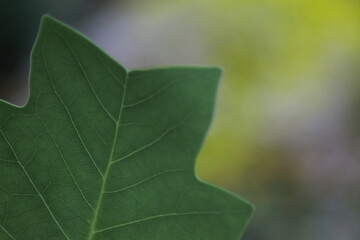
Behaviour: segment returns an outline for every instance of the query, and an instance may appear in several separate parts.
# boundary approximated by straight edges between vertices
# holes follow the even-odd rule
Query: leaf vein
[[[96,231],[96,233],[99,233],[114,229],[119,228],[126,226],[144,222],[147,221],[164,218],[169,217],[179,217],[183,216],[200,215],[213,215],[232,214],[241,214],[241,212],[233,212],[227,211],[229,212],[223,211],[218,211],[216,212],[184,212],[180,213],[174,212],[166,214],[161,214],[148,217],[131,221],[112,226],[101,229]]]
[[[137,186],[147,182],[151,180],[156,178],[157,177],[169,174],[178,172],[182,172],[184,170],[182,169],[176,169],[174,170],[170,170],[164,171],[146,178],[137,182],[138,183],[133,184],[123,188],[117,190],[107,191],[103,192],[106,194],[120,193],[121,192]]]
[[[102,204],[104,193],[105,191],[107,178],[109,174],[111,167],[112,159],[114,154],[116,141],[117,141],[120,124],[121,119],[124,107],[124,103],[126,94],[126,90],[128,79],[128,72],[126,72],[125,81],[123,90],[123,94],[119,113],[118,120],[116,123],[116,127],[113,140],[111,152],[109,158],[104,176],[102,183],[101,189],[100,190],[99,197],[96,208],[95,209],[95,213],[90,227],[90,231],[87,240],[92,240],[95,235],[97,222],[98,220],[98,215],[100,211],[100,208]]]
[[[146,97],[138,101],[133,103],[127,104],[123,107],[127,108],[134,107],[140,105],[149,101],[155,97],[163,92],[164,92],[169,88],[174,85],[181,80],[179,79],[177,79],[165,85],[153,93]]]
[[[71,52],[77,63],[89,86],[91,91],[98,102],[102,108],[105,112],[116,125],[116,121],[115,119],[112,115],[107,109],[102,102],[100,98],[97,94],[91,83],[89,78],[80,60],[79,60],[75,51],[71,46],[66,39],[61,36],[62,35],[57,34],[65,43]]]
[[[99,167],[90,153],[89,149],[86,147],[85,143],[80,134],[75,124],[68,108],[61,98],[57,91],[53,82],[53,80],[47,65],[43,47],[42,45],[41,51],[42,49],[42,53],[44,65],[48,76],[49,76],[50,82],[54,91],[55,94],[64,108],[69,118],[72,125],[78,136],[81,143],[97,170],[103,179],[103,175]]]
[[[60,156],[64,163],[66,168],[74,182],[76,186],[82,197],[88,206],[94,211],[94,209],[93,207],[87,199],[84,194],[80,186],[72,172],[60,148],[56,142],[49,129],[46,123],[36,114],[34,115],[42,122],[45,127],[46,131],[57,150]]]
[[[4,226],[0,225],[0,229],[2,229],[11,239],[16,240],[15,237],[11,236],[13,235],[11,234],[6,230]]]
[[[168,134],[172,131],[181,126],[189,119],[192,115],[187,117],[186,118],[169,128],[165,131],[159,136],[157,138],[145,145],[124,156],[120,158],[113,161],[112,164],[115,164],[124,160],[146,149],[152,146],[162,140]]]
[[[10,148],[16,159],[21,168],[36,192],[38,194],[49,213],[56,224],[59,228],[60,230],[67,240],[71,240],[70,239],[65,232],[58,221],[55,216],[51,210],[44,197],[43,197],[38,189],[32,180],[32,179],[27,171],[20,161],[13,147],[7,138],[2,130],[0,128],[0,133]]]

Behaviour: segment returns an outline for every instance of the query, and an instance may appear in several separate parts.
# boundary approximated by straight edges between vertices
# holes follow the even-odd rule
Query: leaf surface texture
[[[43,17],[39,34],[31,55],[30,96],[27,104],[20,108],[0,100],[0,240],[120,240],[141,239],[178,240],[201,239],[238,240],[252,211],[249,205],[233,195],[198,180],[194,173],[194,162],[209,126],[212,116],[216,91],[221,72],[218,68],[194,67],[174,67],[151,69],[127,70],[116,62],[76,31],[50,17]]]

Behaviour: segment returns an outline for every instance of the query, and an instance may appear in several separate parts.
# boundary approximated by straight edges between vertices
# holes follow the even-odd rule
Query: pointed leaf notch
[[[120,65],[78,32],[49,16],[44,16],[39,33],[31,55],[30,96],[27,104],[21,108],[0,100],[0,240],[101,240],[154,239],[187,240],[191,239],[238,240],[242,233],[252,212],[252,207],[243,200],[225,191],[200,181],[194,174],[194,163],[211,121],[217,87],[221,72],[217,67],[175,67],[127,70]]]

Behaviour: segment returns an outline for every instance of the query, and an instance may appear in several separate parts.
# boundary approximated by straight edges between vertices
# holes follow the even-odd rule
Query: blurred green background
[[[224,69],[224,75],[219,92],[215,118],[207,140],[197,162],[197,172],[202,179],[219,185],[235,192],[256,205],[257,209],[244,236],[243,240],[302,240],[306,239],[329,240],[360,240],[360,81],[359,77],[360,49],[360,2],[353,0],[187,0],[180,1],[100,0],[34,0],[30,1],[12,0],[2,0],[0,4],[0,25],[2,29],[0,41],[0,97],[17,104],[24,104],[27,98],[27,79],[30,49],[35,37],[41,15],[48,13],[76,27],[126,67],[131,68],[183,64],[221,65]]]

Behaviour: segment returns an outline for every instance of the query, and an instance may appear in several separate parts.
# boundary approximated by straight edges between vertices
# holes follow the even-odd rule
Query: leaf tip
[[[219,66],[211,66],[207,68],[210,68],[208,69],[212,71],[213,75],[217,77],[218,80],[221,80],[223,75],[224,70],[223,67]]]
[[[41,23],[42,25],[46,24],[50,22],[56,22],[55,18],[54,18],[51,16],[47,14],[44,14],[41,18]]]
[[[47,14],[44,14],[41,19],[41,29],[44,28],[53,27],[55,25],[64,25],[64,24],[55,18]]]

